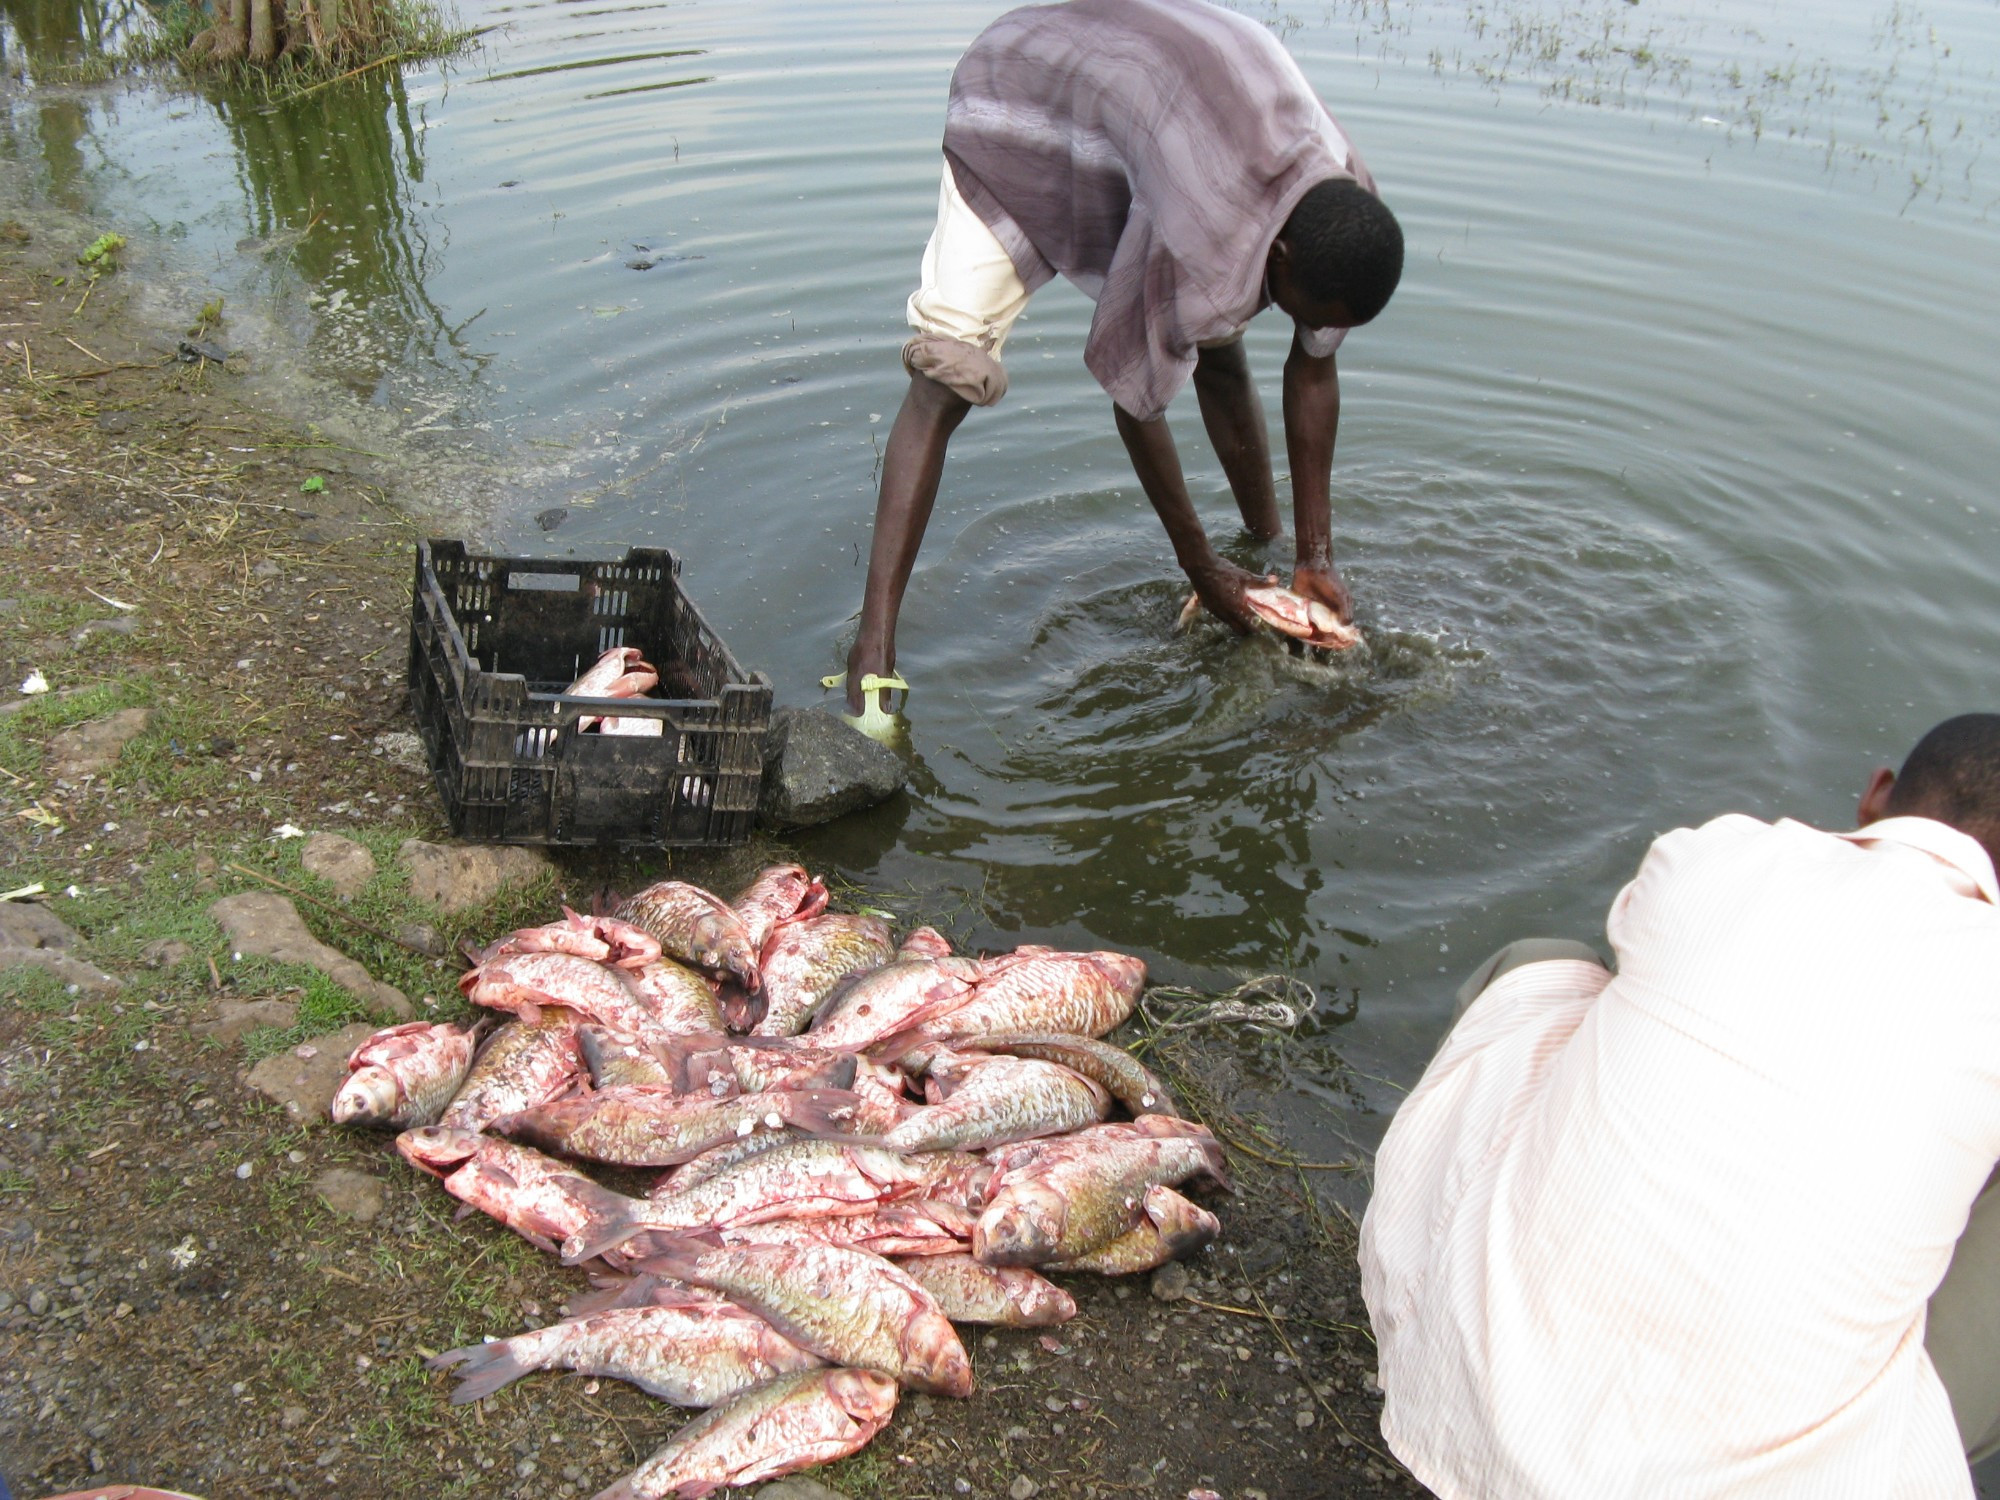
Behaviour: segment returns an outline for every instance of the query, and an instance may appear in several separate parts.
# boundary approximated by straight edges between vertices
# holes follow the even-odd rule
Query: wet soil
[[[241,399],[230,367],[177,359],[174,333],[130,322],[114,274],[95,287],[77,279],[72,249],[25,229],[0,237],[0,696],[0,887],[38,883],[89,959],[125,981],[116,995],[92,998],[22,971],[0,971],[0,1466],[21,1497],[126,1480],[217,1496],[590,1496],[628,1470],[677,1428],[678,1413],[617,1382],[537,1375],[474,1408],[451,1408],[428,1354],[552,1320],[588,1283],[482,1217],[454,1220],[452,1202],[396,1158],[387,1137],[295,1125],[240,1082],[247,1061],[298,1037],[268,1032],[224,1042],[197,1031],[222,1000],[289,999],[327,1027],[355,1016],[301,976],[237,961],[204,913],[213,896],[280,878],[321,894],[300,909],[315,933],[451,1013],[453,964],[391,951],[303,874],[280,825],[337,831],[389,851],[403,836],[446,837],[425,771],[410,757],[404,671],[412,543],[425,528],[452,535],[449,519],[414,519],[390,461],[357,454]],[[967,1331],[980,1389],[967,1402],[911,1397],[868,1451],[814,1475],[849,1496],[1222,1496],[1269,1500],[1417,1492],[1381,1448],[1350,1225],[1268,1132],[1229,1111],[1238,1061],[1227,1048],[1182,1043],[1165,1055],[1202,1114],[1234,1143],[1235,1194],[1203,1194],[1227,1226],[1223,1243],[1161,1280],[1067,1277],[1081,1313],[1057,1330]],[[64,725],[138,705],[150,724],[108,770],[58,778],[46,746]],[[575,858],[524,899],[543,917],[607,884],[656,878],[666,862]],[[514,926],[522,911],[400,912],[376,903],[367,925],[421,916],[449,942]],[[334,1167],[366,1174],[380,1190],[380,1211],[363,1222],[332,1206],[315,1185]],[[726,889],[770,849],[670,861],[676,873]],[[39,670],[54,690],[28,701],[15,688]]]

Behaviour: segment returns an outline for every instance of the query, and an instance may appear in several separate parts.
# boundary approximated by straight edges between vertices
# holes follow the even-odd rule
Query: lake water
[[[962,428],[902,621],[917,777],[908,801],[805,838],[805,854],[848,880],[964,907],[969,942],[1103,944],[1142,953],[1162,978],[1212,989],[1280,969],[1319,988],[1325,1016],[1263,1072],[1255,1098],[1315,1157],[1370,1144],[1439,1033],[1460,974],[1516,934],[1601,935],[1602,912],[1655,833],[1730,809],[1843,825],[1865,774],[1947,713],[1994,706],[2000,639],[1993,391],[2000,388],[2000,162],[2000,4],[1649,0],[1242,6],[1276,29],[1370,160],[1410,239],[1404,289],[1344,350],[1335,543],[1374,649],[1331,667],[1172,620],[1185,591],[1080,357],[1089,304],[1061,285],[1039,294],[1011,346],[1012,394]],[[496,547],[606,554],[633,542],[678,548],[691,591],[742,659],[769,672],[784,703],[818,702],[859,602],[880,446],[901,395],[902,312],[935,205],[943,99],[955,56],[1001,4],[894,0],[467,0],[466,22],[503,27],[460,63],[329,88],[273,111],[145,86],[30,94],[10,77],[0,118],[11,181],[134,239],[133,268],[167,301],[221,292],[262,383],[435,465],[436,496]],[[3,0],[9,73],[38,73],[73,47],[81,13],[50,0]],[[1188,397],[1173,412],[1198,503],[1232,554],[1253,562]],[[1287,332],[1267,315],[1249,338],[1271,411]]]

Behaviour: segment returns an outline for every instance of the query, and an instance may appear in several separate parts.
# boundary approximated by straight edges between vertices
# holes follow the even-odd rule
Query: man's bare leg
[[[895,666],[895,631],[901,603],[935,502],[950,437],[972,405],[950,389],[922,375],[914,374],[891,430],[885,453],[859,630],[847,660],[846,698],[850,714],[864,710],[861,680],[867,674],[889,675]]]
[[[1241,338],[1228,344],[1199,350],[1192,380],[1207,433],[1217,454],[1247,530],[1256,540],[1269,541],[1282,534],[1264,414]]]

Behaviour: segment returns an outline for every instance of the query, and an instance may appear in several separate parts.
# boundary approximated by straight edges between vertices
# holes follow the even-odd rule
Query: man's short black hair
[[[1321,302],[1343,302],[1359,324],[1373,319],[1389,301],[1401,277],[1405,244],[1397,218],[1379,198],[1349,178],[1325,180],[1308,190],[1289,216],[1281,235],[1289,248],[1292,274],[1300,289]]]
[[[1887,808],[1889,814],[1926,816],[1949,824],[1979,840],[1991,852],[2000,850],[2000,713],[1974,713],[1951,718],[1928,731],[1911,751],[1890,789]]]

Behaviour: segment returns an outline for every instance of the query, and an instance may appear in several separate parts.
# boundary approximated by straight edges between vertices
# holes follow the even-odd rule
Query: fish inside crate
[[[754,821],[773,689],[763,673],[746,673],[680,588],[679,559],[664,549],[634,549],[617,562],[474,556],[458,541],[419,544],[413,600],[409,683],[427,754],[455,835],[479,841],[571,845],[716,846],[742,842]],[[584,678],[613,651],[640,654],[659,675],[648,696],[601,696]]]

